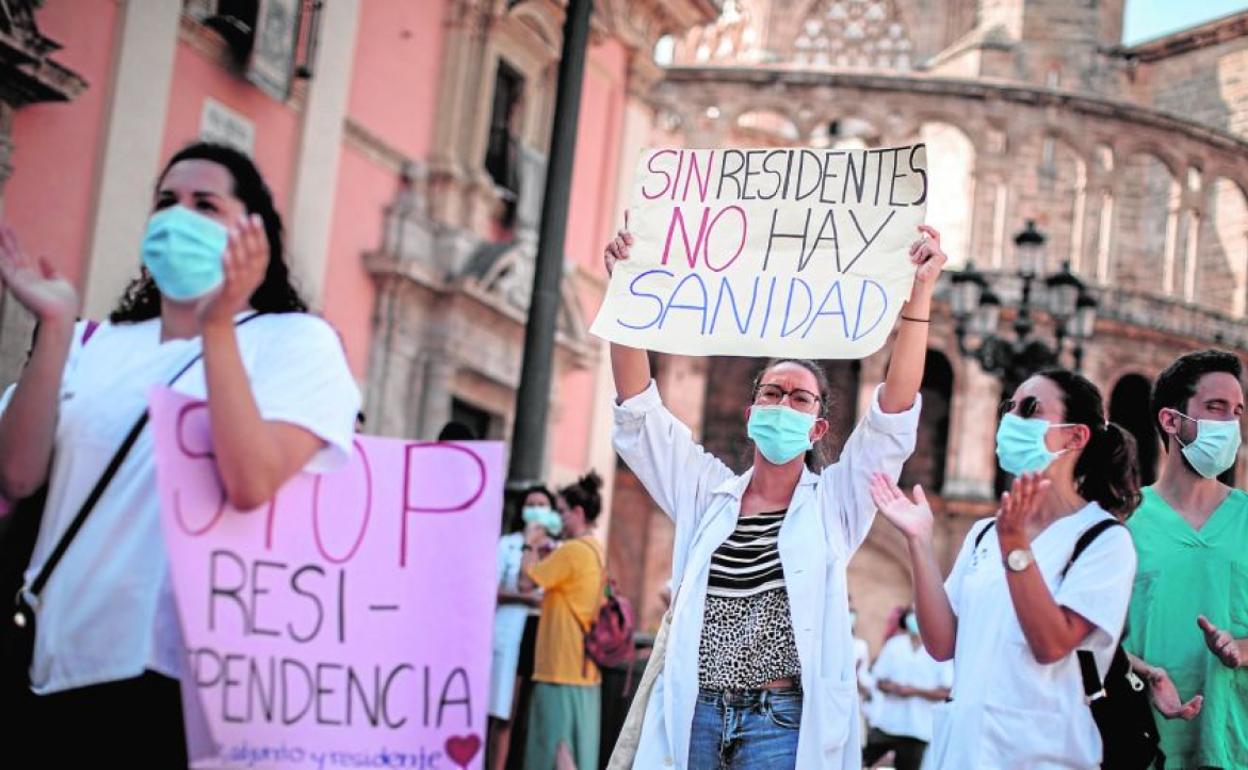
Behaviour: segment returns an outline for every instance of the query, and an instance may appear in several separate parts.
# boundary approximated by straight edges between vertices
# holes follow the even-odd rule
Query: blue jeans
[[[795,767],[802,710],[802,693],[799,687],[779,690],[717,691],[700,690],[693,717],[688,770],[790,770]]]

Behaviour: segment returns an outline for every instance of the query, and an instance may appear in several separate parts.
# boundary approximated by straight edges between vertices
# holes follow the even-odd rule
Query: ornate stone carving
[[[41,34],[35,21],[34,10],[37,4],[31,0],[8,0],[0,3],[0,100],[15,107],[41,102],[71,100],[86,87],[86,81],[80,76],[50,58],[62,46]]]

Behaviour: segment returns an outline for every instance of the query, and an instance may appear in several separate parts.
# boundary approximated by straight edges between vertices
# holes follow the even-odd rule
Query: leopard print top
[[[733,690],[754,689],[777,679],[800,677],[800,668],[787,594],[777,548],[778,536],[785,511],[741,517],[735,530],[712,557],[701,639],[699,645],[699,687],[712,690]]]

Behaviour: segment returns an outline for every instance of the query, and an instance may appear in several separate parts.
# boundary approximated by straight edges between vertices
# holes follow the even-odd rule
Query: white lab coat
[[[778,548],[789,596],[804,695],[796,766],[801,770],[831,768],[859,770],[861,759],[855,664],[848,608],[846,569],[851,555],[866,537],[876,512],[867,485],[877,471],[896,479],[914,447],[920,403],[900,414],[886,414],[879,408],[879,388],[868,413],[849,437],[838,461],[818,474],[804,470],[779,533]],[[634,767],[638,770],[687,766],[692,720],[698,689],[698,654],[711,555],[736,527],[742,495],[753,471],[739,476],[693,441],[690,431],[664,407],[653,381],[645,391],[615,407],[614,447],[660,507],[674,520],[673,584],[676,588],[665,665],[648,702]]]

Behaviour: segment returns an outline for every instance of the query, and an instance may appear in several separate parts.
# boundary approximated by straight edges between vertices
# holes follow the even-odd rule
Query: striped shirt
[[[708,585],[708,596],[739,598],[754,596],[786,585],[777,547],[779,533],[786,511],[781,511],[759,514],[739,518],[735,530],[712,555]]]

